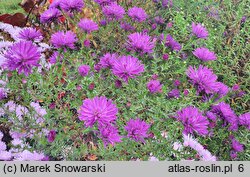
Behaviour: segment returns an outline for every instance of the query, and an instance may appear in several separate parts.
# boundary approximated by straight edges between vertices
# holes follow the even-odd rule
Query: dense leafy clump
[[[67,0],[51,0],[46,3],[37,5],[26,18],[26,27],[22,28],[0,21],[0,160],[168,160],[201,160],[205,161],[226,160],[250,160],[250,154],[249,129],[250,131],[249,94],[249,19],[244,15],[250,10],[247,1],[194,1],[178,0],[174,1],[158,0]]]

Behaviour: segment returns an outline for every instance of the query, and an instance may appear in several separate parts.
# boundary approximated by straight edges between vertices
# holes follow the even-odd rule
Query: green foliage
[[[19,12],[23,12],[23,9],[17,4],[21,2],[21,0],[0,0],[0,14],[7,14],[5,13],[13,14]]]

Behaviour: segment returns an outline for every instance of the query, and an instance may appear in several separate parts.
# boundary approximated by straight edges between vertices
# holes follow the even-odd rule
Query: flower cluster
[[[47,135],[47,131],[40,126],[44,123],[44,117],[47,113],[45,109],[40,106],[39,103],[33,102],[30,103],[31,110],[29,110],[25,107],[17,104],[12,101],[8,101],[4,106],[3,112],[9,117],[9,121],[16,127],[21,127],[22,129],[15,128],[15,131],[11,131],[9,132],[12,139],[11,144],[11,148],[7,148],[6,144],[3,142],[1,140],[5,135],[0,131],[0,160],[7,160],[28,161],[26,160],[33,161],[38,161],[45,160],[46,156],[42,153],[34,152],[30,151],[31,147],[26,143],[28,138],[30,139],[36,136],[43,137],[41,136]],[[30,127],[40,127],[42,131],[37,134],[36,130]],[[25,124],[25,119],[29,118],[29,125]]]

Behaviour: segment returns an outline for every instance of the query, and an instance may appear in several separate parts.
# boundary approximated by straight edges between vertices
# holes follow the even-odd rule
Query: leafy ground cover
[[[250,160],[249,131],[250,127],[249,98],[249,18],[247,14],[250,9],[246,0],[238,1],[227,0],[223,1],[145,0],[77,0],[65,1],[56,0],[37,4],[25,22],[26,27],[13,26],[7,23],[0,22],[0,66],[1,70],[0,91],[0,160],[149,160],[203,160],[207,161],[222,160]],[[4,5],[5,1],[0,1],[0,13],[22,12]]]

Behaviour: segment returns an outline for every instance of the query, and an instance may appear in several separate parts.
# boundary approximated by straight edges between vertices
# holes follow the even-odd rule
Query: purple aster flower
[[[64,0],[60,2],[60,6],[62,10],[63,9],[65,11],[69,12],[78,11],[80,12],[84,6],[84,4],[83,0]]]
[[[182,60],[186,60],[188,56],[189,55],[185,52],[182,52],[180,55],[180,56]]]
[[[94,91],[95,85],[93,82],[89,84],[88,89],[92,91],[93,89]]]
[[[183,94],[184,92],[184,96],[187,96],[189,93],[190,92],[186,89],[185,88]]]
[[[83,43],[85,47],[89,48],[91,45],[91,41],[87,39],[86,40],[85,39]]]
[[[173,23],[172,22],[168,22],[170,23],[167,23],[167,28],[172,28],[173,27]]]
[[[56,135],[56,131],[54,130],[50,130],[47,137],[49,143],[52,143],[55,139]]]
[[[182,47],[181,46],[178,42],[174,40],[172,36],[169,34],[168,34],[166,38],[166,40],[165,44],[167,47],[171,47],[172,50],[176,51],[180,51]]]
[[[179,87],[181,83],[180,80],[175,80],[174,82],[174,86],[178,87],[178,85]]]
[[[123,7],[119,5],[115,2],[114,3],[110,3],[109,5],[103,7],[102,12],[103,10],[103,14],[109,19],[112,20],[116,19],[114,20],[119,20],[123,18],[125,13],[125,11]]]
[[[200,135],[207,135],[208,133],[208,128],[209,122],[202,114],[197,108],[191,106],[187,106],[189,107],[184,108],[177,112],[177,119],[182,122],[182,123],[184,126],[184,134],[193,133],[195,132]]]
[[[216,118],[217,118],[216,114],[212,113],[214,112],[208,111],[207,110],[206,115],[210,120],[211,120],[215,122],[216,122]]]
[[[242,152],[244,149],[243,145],[242,144],[241,145],[239,141],[234,138],[232,140],[232,145],[231,145],[234,151],[237,152]]]
[[[114,61],[117,60],[118,56],[116,53],[111,53],[113,54],[109,53],[107,53],[102,57],[101,56],[100,61],[99,63],[102,68],[112,68]]]
[[[107,24],[106,20],[101,20],[100,22],[101,26],[106,26]]]
[[[92,127],[96,122],[100,125],[104,125],[109,124],[115,120],[116,120],[118,111],[117,107],[112,102],[112,100],[108,100],[106,97],[100,96],[102,97],[95,97],[92,99],[86,99],[83,101],[83,105],[80,107],[79,114],[79,118],[82,122],[83,120],[85,125],[87,127]]]
[[[199,59],[203,61],[207,61],[216,60],[217,58],[214,52],[209,51],[209,49],[202,47],[200,48],[195,49],[195,51],[193,51],[193,54]]]
[[[171,8],[173,5],[173,1],[171,0],[162,0],[162,6],[166,8]]]
[[[168,98],[179,98],[180,94],[180,91],[178,89],[175,89],[171,90],[168,94]]]
[[[146,34],[149,33],[149,29],[143,29],[142,32],[142,34]]]
[[[194,86],[198,92],[199,93],[203,93],[204,91],[207,95],[208,94],[220,91],[219,90],[219,87],[217,81],[217,76],[213,73],[211,69],[210,69],[205,66],[200,65],[198,69],[197,69],[194,67],[190,66],[187,71],[187,76],[189,77],[190,81]]]
[[[228,86],[221,82],[217,82],[219,89],[217,93],[218,93],[220,99],[221,98],[223,97],[226,96],[229,91],[229,90]]]
[[[152,93],[158,93],[156,92],[161,93],[162,91],[162,85],[159,80],[152,80],[147,83],[147,87],[151,94]]]
[[[36,66],[40,66],[38,63],[39,60],[41,55],[36,46],[30,41],[20,41],[20,42],[13,44],[10,48],[5,55],[6,60],[7,59],[5,64],[10,71],[17,70],[19,74],[24,73],[27,77],[32,71],[32,67]]]
[[[135,7],[130,8],[128,11],[128,16],[130,16],[134,21],[141,22],[145,21],[147,19],[147,15],[143,8],[140,8],[135,6]]]
[[[163,60],[167,60],[166,61],[169,59],[169,55],[167,54],[163,54]]]
[[[151,77],[152,80],[157,80],[158,79],[158,75],[157,74],[153,74]]]
[[[243,91],[238,91],[240,92],[236,95],[239,97],[241,97],[245,95],[246,93]]]
[[[158,16],[154,18],[155,22],[160,25],[164,24],[164,19],[162,17]]]
[[[224,102],[220,102],[219,104],[212,106],[211,112],[212,112],[219,116],[219,118],[220,118],[224,121],[226,122],[224,123],[229,123],[230,125],[229,130],[236,131],[238,130],[238,118],[234,112],[231,108],[229,104],[227,104]]]
[[[245,23],[247,18],[248,17],[244,16],[241,18],[241,23]]]
[[[151,25],[152,30],[155,30],[157,27],[157,23],[156,25],[155,23]]]
[[[0,151],[0,160],[2,160],[7,161],[12,159],[12,155],[11,152],[5,151]]]
[[[36,42],[40,42],[43,38],[43,37],[40,31],[33,28],[26,28],[22,29],[19,33],[19,38],[24,40]]]
[[[90,66],[86,65],[81,65],[78,69],[79,74],[84,77],[85,76],[87,76],[90,69]]]
[[[248,112],[239,116],[239,124],[245,126],[250,130],[250,112]]]
[[[7,94],[6,89],[2,88],[0,88],[0,100],[2,100],[6,98],[7,96]]]
[[[232,88],[233,91],[236,91],[240,89],[240,86],[238,84],[234,84]]]
[[[231,159],[233,159],[237,158],[237,152],[233,151],[231,151],[230,154]]]
[[[112,144],[110,145],[114,146],[116,142],[117,143],[122,142],[121,139],[121,137],[118,132],[117,128],[113,127],[115,126],[109,125],[107,125],[103,126],[99,126],[100,135],[102,140],[103,140],[105,148],[108,144]]]
[[[122,86],[122,82],[121,81],[117,79],[116,81],[115,79],[115,87],[117,88],[121,88]]]
[[[57,9],[55,8],[51,8],[45,11],[41,14],[40,19],[41,23],[49,23],[55,21],[59,20],[57,19],[61,16],[61,12]]]
[[[101,6],[108,5],[112,2],[115,2],[117,0],[93,0]]]
[[[135,120],[131,119],[128,121],[126,126],[125,127],[126,132],[127,130],[128,135],[127,135],[129,138],[134,140],[138,142],[138,141],[145,142],[144,138],[147,138],[148,136],[147,132],[150,127],[150,125],[143,121],[138,118]]]
[[[163,33],[159,35],[157,39],[159,43],[164,42],[166,40],[164,39],[165,37]]]
[[[120,25],[120,27],[126,31],[135,31],[135,27],[134,27],[128,23],[124,22],[121,22]]]
[[[78,24],[79,27],[84,31],[88,33],[90,33],[94,31],[97,31],[99,29],[97,23],[96,23],[89,19],[85,18],[83,20],[82,18]]]
[[[75,45],[74,44],[77,40],[76,34],[71,31],[65,31],[67,32],[59,31],[55,33],[51,36],[51,43],[57,48],[67,49],[65,48],[75,49]]]
[[[60,4],[62,0],[52,0],[54,1],[50,4],[49,8],[55,8],[59,9],[60,8]]]
[[[137,33],[133,33],[128,36],[127,47],[128,50],[138,52],[138,53],[143,54],[148,53],[148,54],[152,53],[155,46],[155,39],[152,39],[149,35],[141,33],[135,32]]]
[[[49,61],[51,64],[55,64],[58,60],[59,59],[60,59],[60,63],[63,59],[63,55],[59,54],[60,53],[56,51],[55,50],[49,59]]]
[[[144,66],[145,65],[141,64],[141,61],[134,57],[130,56],[121,56],[119,59],[115,60],[114,59],[113,65],[113,69],[112,67],[113,74],[122,79],[127,83],[129,79],[130,78],[134,78],[138,75],[140,75],[143,71],[144,73]]]
[[[99,72],[101,69],[102,68],[100,64],[95,64],[94,66],[94,70],[97,72]]]
[[[205,27],[200,24],[201,23],[195,24],[193,21],[192,26],[192,33],[198,37],[199,38],[207,39],[208,35],[208,32]]]

